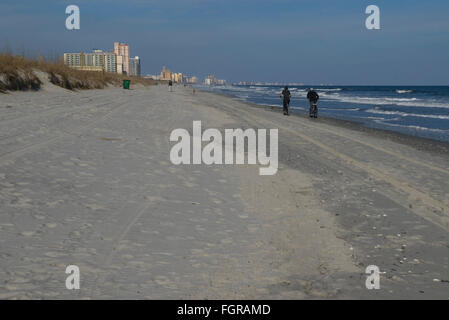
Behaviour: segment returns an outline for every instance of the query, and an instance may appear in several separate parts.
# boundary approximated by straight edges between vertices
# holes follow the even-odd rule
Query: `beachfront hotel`
[[[122,56],[123,58],[123,68],[122,73],[125,74],[129,74],[130,68],[130,64],[129,45],[124,43],[114,42],[114,52],[116,56]]]
[[[178,72],[173,72],[165,67],[163,65],[161,73],[158,75],[147,75],[146,78],[149,78],[155,80],[172,81],[176,83],[189,83],[193,84],[199,82],[198,78],[194,76],[190,77],[182,73]]]
[[[63,62],[68,66],[79,70],[92,71],[100,71],[122,74],[128,74],[134,76],[141,76],[141,61],[139,57],[131,58],[129,56],[129,45],[116,42],[114,44],[114,50],[111,52],[105,52],[96,49],[91,53],[86,53],[82,52],[78,53],[64,53]]]
[[[204,84],[209,86],[214,85],[224,85],[226,84],[226,80],[218,79],[213,75],[211,74],[207,76],[204,81]]]
[[[172,80],[172,72],[169,70],[165,68],[167,67],[163,66],[162,69],[159,79],[160,77],[160,80],[164,80],[169,81],[167,80]]]
[[[117,71],[117,64],[116,55],[113,53],[107,53],[100,50],[95,50],[91,53],[64,53],[64,58],[63,56],[64,63],[70,67],[81,70],[90,71],[102,71],[116,73]]]

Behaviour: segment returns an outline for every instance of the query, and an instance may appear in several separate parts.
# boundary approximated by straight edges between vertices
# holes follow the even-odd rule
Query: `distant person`
[[[289,107],[291,95],[290,91],[289,91],[287,86],[285,86],[284,90],[281,92],[280,97],[283,98],[283,109],[284,115],[289,115]]]
[[[172,92],[173,83],[172,80],[169,80],[168,84],[169,88],[169,91]]]
[[[307,99],[308,99],[310,103],[309,116],[315,118],[317,118],[318,109],[317,104],[319,97],[318,93],[312,88],[310,88],[307,94]]]

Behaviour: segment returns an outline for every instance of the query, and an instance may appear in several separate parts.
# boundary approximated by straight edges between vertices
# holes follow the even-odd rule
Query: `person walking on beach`
[[[287,86],[285,86],[284,90],[281,92],[280,97],[283,98],[283,109],[284,115],[289,115],[289,106],[291,95],[290,91],[289,91]]]
[[[307,99],[308,99],[310,103],[309,116],[315,118],[317,118],[317,114],[318,110],[317,107],[317,103],[319,99],[319,96],[317,92],[312,88],[310,88],[307,95]]]
[[[169,80],[168,85],[169,87],[169,91],[172,92],[172,88],[173,84],[172,80]]]

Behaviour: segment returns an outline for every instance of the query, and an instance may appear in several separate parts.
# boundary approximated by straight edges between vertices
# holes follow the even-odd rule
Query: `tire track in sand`
[[[152,200],[144,201],[143,204],[126,224],[124,228],[120,229],[114,237],[115,239],[112,244],[111,248],[109,252],[102,263],[104,267],[103,270],[106,270],[111,264],[116,253],[120,252],[120,244],[125,238],[131,229],[139,220],[145,212],[147,212],[150,207],[155,206],[157,207],[158,203]],[[98,287],[99,284],[103,283],[108,273],[102,273],[96,275],[92,283],[90,291],[90,297],[94,297],[94,292]],[[166,118],[164,114],[159,114],[155,117],[153,114],[155,109],[149,108],[145,113],[145,119],[150,116],[154,119],[152,120]],[[123,211],[126,206],[125,202],[119,211]],[[173,126],[173,122],[169,120],[168,126],[171,127]],[[167,141],[167,145],[169,146],[170,141]],[[139,195],[142,197],[147,193]]]
[[[438,167],[423,161],[416,160],[412,158],[408,157],[381,147],[368,142],[365,142],[359,139],[350,136],[345,134],[340,133],[334,130],[328,129],[321,126],[319,129],[330,133],[330,134],[338,136],[353,141],[371,148],[385,153],[400,159],[413,163],[417,165],[426,167],[433,170],[441,172],[441,173],[449,175],[449,170],[444,168]],[[312,129],[316,129],[316,127],[311,126],[307,124],[302,123],[301,125]]]
[[[399,191],[401,191],[407,195],[407,200],[415,203],[414,207],[409,209],[416,214],[439,226],[448,231],[449,231],[449,217],[443,213],[449,212],[448,206],[443,202],[434,198],[426,193],[419,190],[411,186],[406,182],[396,177],[384,173],[378,169],[374,168],[338,151],[334,148],[327,145],[317,140],[288,127],[283,127],[282,129],[320,148],[326,152],[340,159],[347,165],[358,168],[375,177],[379,180],[385,181]],[[244,113],[250,119],[267,127],[271,126],[280,127],[275,121],[263,118],[255,114],[252,114],[242,109],[238,109],[226,103],[220,102],[226,107],[238,112],[239,114]],[[386,193],[384,194],[392,200],[403,207],[403,203],[398,203],[397,199]],[[439,211],[443,212],[440,214],[436,213]],[[300,145],[295,140],[294,143]],[[432,169],[433,166],[427,166]],[[424,210],[416,210],[420,208]]]
[[[126,100],[124,99],[119,102],[119,106],[110,111],[98,119],[93,120],[84,126],[80,126],[77,130],[73,130],[69,132],[62,131],[57,135],[42,142],[36,143],[31,143],[20,149],[8,152],[4,154],[0,155],[0,165],[15,158],[23,155],[29,152],[34,150],[39,149],[44,146],[50,144],[59,140],[65,137],[83,133],[81,132],[92,127],[96,124],[105,120],[125,107],[126,105],[122,103]]]

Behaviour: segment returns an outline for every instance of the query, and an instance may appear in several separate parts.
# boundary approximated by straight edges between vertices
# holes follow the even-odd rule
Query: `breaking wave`
[[[434,119],[438,119],[449,120],[449,115],[443,115],[425,114],[421,114],[409,113],[398,111],[392,111],[380,110],[376,108],[372,109],[365,110],[365,112],[376,114],[391,115],[398,115],[402,117],[417,117]]]

